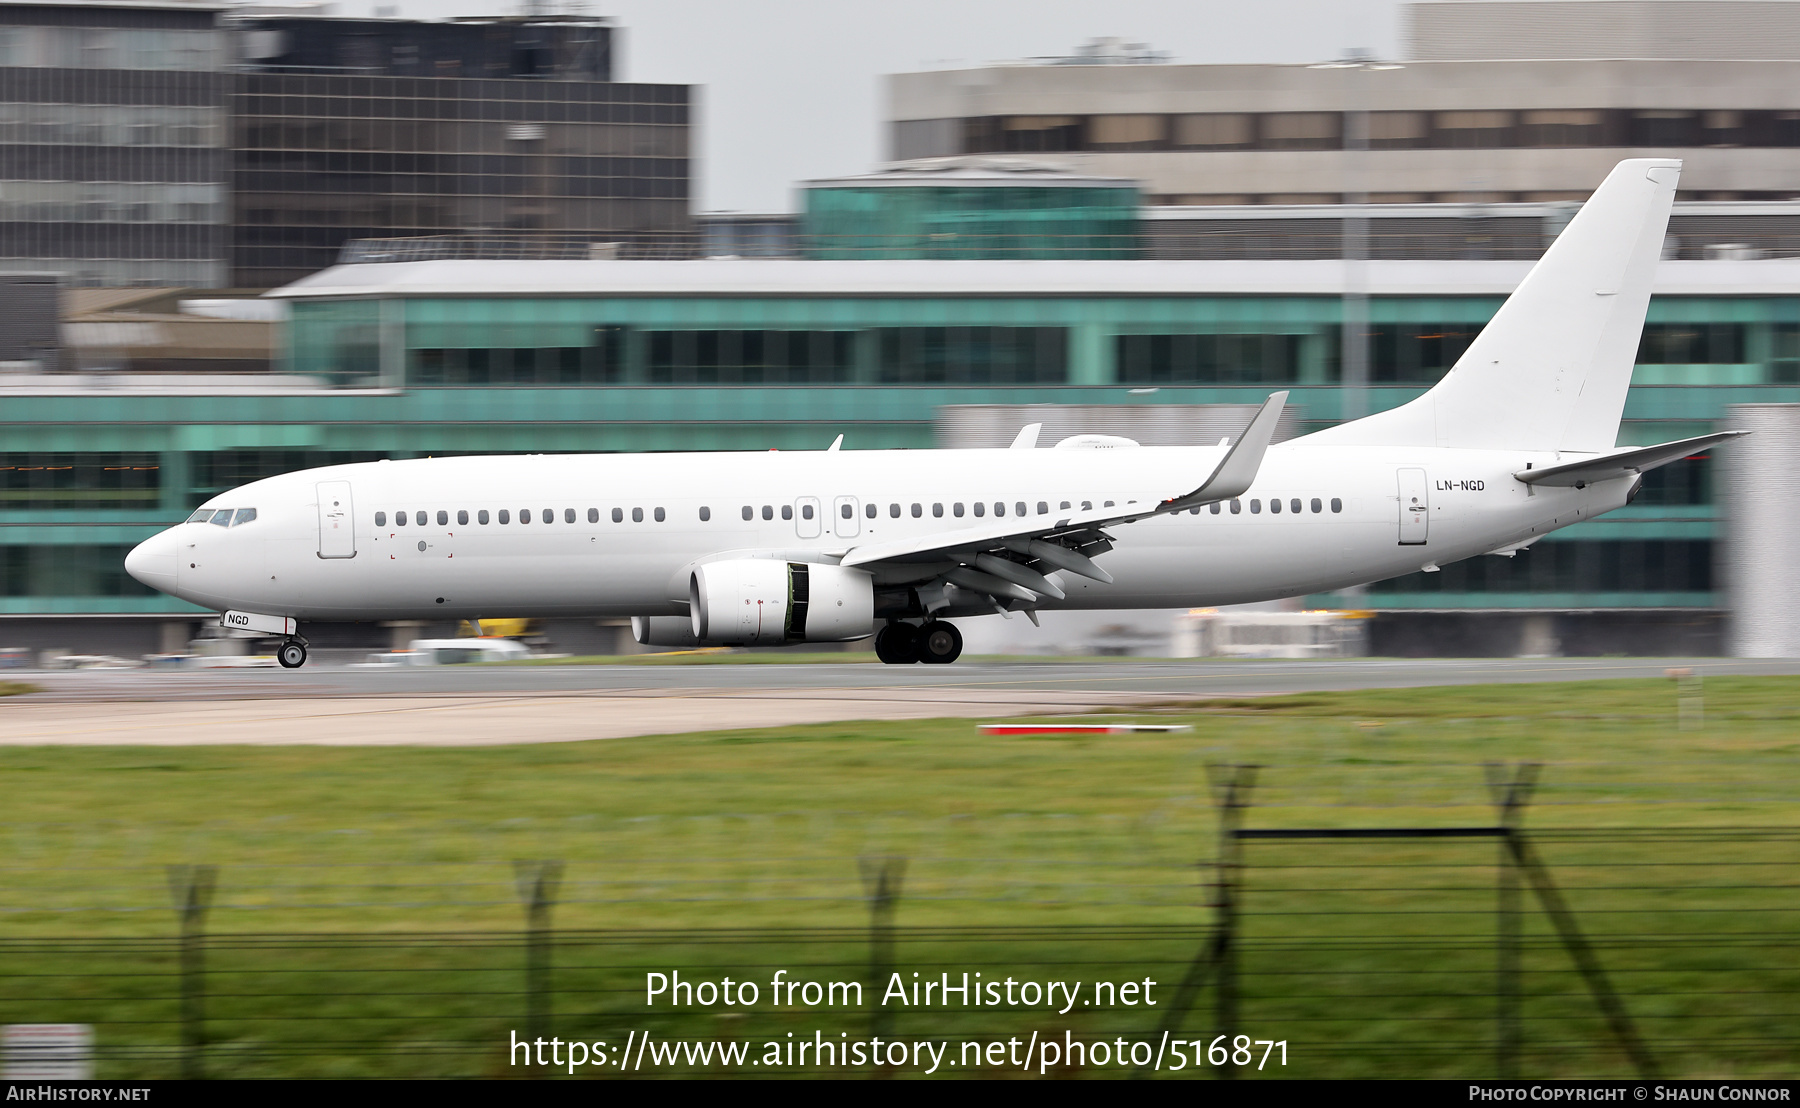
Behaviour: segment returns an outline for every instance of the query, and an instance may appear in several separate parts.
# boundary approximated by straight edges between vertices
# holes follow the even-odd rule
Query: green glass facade
[[[126,549],[218,492],[268,474],[350,460],[473,453],[824,448],[841,431],[848,449],[930,447],[938,408],[951,404],[1176,404],[1260,402],[1272,386],[1289,387],[1303,430],[1332,425],[1343,411],[1336,366],[1340,301],[1322,296],[684,296],[514,297],[295,300],[283,367],[336,387],[233,395],[129,395],[101,390],[8,397],[0,412],[6,438],[0,470],[0,614],[188,612],[186,606],[136,586],[118,566]],[[1721,532],[1710,459],[1657,470],[1634,505],[1550,536],[1516,560],[1485,558],[1375,586],[1355,604],[1375,608],[1719,608],[1723,601],[1712,563]],[[1714,430],[1734,402],[1800,402],[1800,297],[1691,297],[1654,300],[1620,441],[1647,444]],[[1426,389],[1498,307],[1500,297],[1389,297],[1372,300],[1372,409],[1391,408]]]
[[[1140,257],[1139,196],[1136,186],[962,186],[949,185],[817,186],[805,189],[802,244],[804,255],[816,259],[1096,259]]]

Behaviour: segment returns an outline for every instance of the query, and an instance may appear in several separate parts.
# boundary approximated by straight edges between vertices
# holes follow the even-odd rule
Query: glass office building
[[[0,269],[60,272],[68,285],[105,286],[150,285],[218,287],[226,283],[228,124],[229,77],[225,33],[215,27],[215,10],[205,5],[8,5],[0,6]]]
[[[250,57],[234,88],[232,273],[234,285],[255,288],[278,286],[332,265],[347,239],[441,235],[474,230],[532,234],[562,232],[611,241],[660,240],[688,231],[690,90],[684,86],[613,83],[610,26],[592,19],[534,17],[437,23],[297,18],[246,19],[242,40]]]

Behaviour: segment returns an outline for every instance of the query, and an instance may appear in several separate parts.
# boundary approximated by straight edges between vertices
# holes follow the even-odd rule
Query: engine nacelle
[[[762,559],[743,559],[701,564],[689,578],[691,633],[697,641],[733,645],[777,645],[797,641],[832,642],[864,638],[874,633],[873,577],[864,571],[836,566]]]

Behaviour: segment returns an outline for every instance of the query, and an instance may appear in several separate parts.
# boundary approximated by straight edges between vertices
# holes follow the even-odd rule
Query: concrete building
[[[1139,179],[1150,202],[1175,205],[1328,204],[1364,196],[1376,204],[1554,202],[1583,200],[1617,159],[1671,155],[1685,160],[1681,200],[1762,200],[1800,198],[1800,6],[1775,0],[1551,0],[1481,3],[1439,1],[1407,5],[1409,56],[1398,63],[1323,65],[1022,64],[896,75],[888,79],[889,154],[900,164],[970,155],[1028,159],[1087,174]]]

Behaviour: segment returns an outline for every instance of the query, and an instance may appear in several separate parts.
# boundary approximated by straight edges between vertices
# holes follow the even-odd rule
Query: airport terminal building
[[[1194,441],[1209,406],[1254,404],[1278,387],[1293,390],[1291,435],[1340,421],[1350,392],[1341,387],[1342,264],[1330,261],[717,260],[682,262],[465,259],[346,263],[276,292],[290,307],[277,374],[163,382],[144,377],[19,383],[8,390],[0,555],[6,616],[111,617],[178,624],[187,607],[134,583],[120,567],[128,547],[222,490],[265,475],[338,461],[485,452],[822,449],[842,432],[847,449],[1003,444],[1017,426],[1046,417],[1035,405],[1077,405],[1092,426],[1152,443]],[[1376,651],[1475,649],[1453,636],[1485,634],[1570,652],[1722,651],[1727,595],[1719,568],[1730,533],[1710,456],[1655,470],[1632,506],[1552,535],[1516,558],[1486,557],[1372,586],[1365,595],[1310,597],[1307,603],[1377,610]],[[1662,442],[1732,426],[1734,404],[1800,401],[1800,260],[1664,262],[1619,438],[1622,444]],[[1529,262],[1367,262],[1372,361],[1364,405],[1382,410],[1417,396],[1445,371],[1528,268]]]

